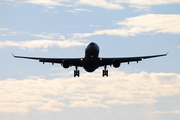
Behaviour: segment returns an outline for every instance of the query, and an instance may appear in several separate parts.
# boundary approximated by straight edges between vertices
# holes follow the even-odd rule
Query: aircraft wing
[[[32,57],[18,56],[16,56],[12,54],[15,58],[21,58],[28,59],[39,60],[39,62],[47,63],[45,62],[49,63],[53,63],[51,64],[57,63],[61,64],[63,61],[64,60],[68,60],[70,62],[70,66],[78,66],[82,67],[83,65],[83,59],[81,58],[46,58]]]
[[[100,62],[99,66],[112,65],[113,64],[113,60],[118,59],[120,62],[121,63],[127,62],[129,65],[129,62],[135,62],[133,61],[139,62],[137,61],[142,61],[142,59],[145,59],[157,57],[166,56],[168,53],[164,54],[156,55],[146,56],[132,57],[128,57],[114,58],[100,58]]]

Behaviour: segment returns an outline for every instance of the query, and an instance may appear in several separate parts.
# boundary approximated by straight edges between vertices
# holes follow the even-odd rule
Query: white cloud
[[[132,100],[120,101],[122,100],[111,100],[105,102],[108,104],[113,105],[120,104],[118,105],[123,105],[136,104],[155,104],[153,103],[157,102],[157,100],[151,99],[139,99],[138,101]]]
[[[13,113],[11,112],[15,113],[16,112],[25,113],[29,111],[29,108],[34,109],[45,111],[62,111],[62,108],[60,107],[66,106],[66,104],[61,102],[56,102],[58,101],[51,99],[53,100],[51,100],[47,102],[45,101],[41,102],[35,101],[35,102],[30,100],[29,102],[28,100],[25,102],[18,102],[20,103],[12,102],[0,102],[0,112]]]
[[[55,7],[51,7],[49,6],[46,8],[51,9],[55,9]]]
[[[43,13],[48,12],[48,10],[44,10],[44,11],[41,12]]]
[[[71,72],[72,77],[68,78],[64,78],[63,76],[49,80],[50,79],[44,79],[41,77],[30,77],[26,79],[21,80],[11,79],[0,80],[0,86],[1,90],[0,92],[1,96],[0,103],[0,112],[23,112],[21,113],[27,112],[31,109],[47,111],[62,111],[64,107],[100,107],[107,108],[113,105],[118,105],[141,104],[154,104],[158,100],[155,98],[164,97],[171,97],[180,95],[180,74],[170,73],[148,73],[144,72],[131,74],[128,74],[124,72],[111,69],[109,72],[109,77],[101,78],[101,70],[98,70],[92,74],[88,73],[82,73],[80,78],[73,78],[73,72]],[[170,113],[179,113],[179,110]],[[159,111],[155,111],[155,113],[160,113]]]
[[[42,13],[46,13],[46,12],[58,14],[58,11],[50,11],[46,9],[47,10],[42,11]]]
[[[136,5],[154,5],[169,4],[180,3],[180,0],[112,0],[113,2],[118,3],[126,3]]]
[[[178,14],[150,14],[146,15],[142,15],[137,17],[128,18],[123,22],[118,22],[117,24],[125,26],[132,29],[129,29],[133,31],[131,32],[136,34],[136,32],[132,30],[136,30],[140,33],[144,33],[143,32],[147,33],[149,32],[158,33],[162,33],[179,34],[180,32],[180,21],[177,19],[180,19],[180,15]],[[141,30],[142,29],[144,30]]]
[[[76,11],[72,10],[66,10],[67,12],[76,13]]]
[[[8,31],[10,29],[4,28],[0,28],[0,30],[3,30]]]
[[[65,37],[59,33],[53,33],[45,34],[47,33],[43,33],[39,34],[30,34],[37,37],[40,37],[46,39],[65,39]]]
[[[23,35],[26,35],[30,33],[26,31],[21,31],[15,32],[11,30],[10,32],[10,29],[4,29],[9,32],[1,34],[0,35],[1,36],[12,36],[25,34]]]
[[[76,13],[80,11],[91,12],[93,12],[91,10],[83,9],[75,9],[73,10],[65,10],[68,12]]]
[[[14,36],[18,34],[19,35],[23,32],[10,32],[6,34],[1,34],[0,36]]]
[[[25,1],[19,0],[13,0],[9,2],[14,2],[15,4],[19,3],[23,4],[21,3],[29,3],[38,5],[49,6],[47,7],[61,6],[70,7],[80,5],[87,5],[92,6],[99,7],[107,9],[121,9],[125,8],[120,5],[116,3],[111,2],[113,1],[101,0],[76,0],[72,1],[68,0],[23,0]]]
[[[61,48],[65,48],[75,46],[82,46],[86,44],[80,41],[68,40],[61,41],[49,40],[32,40],[30,41],[21,41],[23,42],[8,41],[0,42],[0,48],[11,46],[14,47],[18,47],[22,49],[26,49],[27,48],[31,50],[35,48],[43,48],[45,49],[49,47],[57,46]]]
[[[97,7],[101,7],[107,9],[124,9],[124,7],[118,4],[112,3],[111,1],[107,2],[106,0],[79,0],[78,3],[79,4],[84,5],[88,5]]]
[[[75,38],[80,38],[92,36],[97,35],[101,35],[105,34],[108,35],[127,36],[134,36],[138,34],[150,34],[163,33],[176,34],[180,34],[180,23],[179,18],[180,20],[180,15],[178,14],[172,14],[168,15],[164,14],[146,14],[148,15],[143,15],[135,17],[127,18],[123,21],[121,22],[117,22],[118,25],[123,26],[123,27],[117,29],[113,29],[97,30],[95,32],[91,33],[76,33],[71,35]]]
[[[91,10],[83,9],[73,9],[76,11],[82,11],[93,12]]]
[[[93,24],[89,25],[91,27],[99,27],[101,25],[91,25]]]
[[[145,5],[147,6],[143,5],[129,5],[129,7],[134,8],[136,8],[136,10],[134,10],[134,12],[139,11],[148,11],[146,12],[150,11],[150,6]]]
[[[61,2],[68,2],[68,0],[28,0],[24,2],[28,3],[37,4],[47,6],[67,6],[67,7],[72,5],[65,5]]]
[[[156,5],[171,4],[180,3],[180,0],[76,0],[72,1],[68,0],[8,0],[8,2],[14,2],[15,4],[19,4],[28,3],[40,5],[51,7],[56,6],[61,6],[70,7],[80,5],[87,5],[92,6],[99,7],[111,10],[118,9],[124,9],[124,7],[120,5],[120,4],[124,3],[137,6],[149,6]]]
[[[180,110],[177,110],[173,111],[156,111],[153,113],[160,113],[164,114],[171,113],[180,114]]]
[[[91,99],[91,98],[87,100],[72,101],[71,100],[69,107],[97,107],[110,108],[106,105],[102,104],[100,100],[95,99]]]
[[[59,102],[53,99],[53,100],[48,101],[50,102],[45,103],[41,106],[37,108],[37,109],[45,111],[62,111],[62,108],[59,107],[66,106],[66,104],[65,103]]]

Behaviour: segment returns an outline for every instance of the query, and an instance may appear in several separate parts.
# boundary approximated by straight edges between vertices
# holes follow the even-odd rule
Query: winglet
[[[168,55],[169,51],[166,53],[166,57]]]
[[[14,53],[10,53],[14,56],[12,57],[16,57],[12,54]]]

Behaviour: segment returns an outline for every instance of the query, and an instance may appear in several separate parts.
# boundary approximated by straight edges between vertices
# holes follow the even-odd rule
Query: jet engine
[[[113,61],[113,65],[116,69],[117,68],[120,66],[120,61],[118,59],[114,59]]]
[[[70,64],[69,60],[66,60],[66,59],[62,61],[62,66],[65,68],[69,68]]]

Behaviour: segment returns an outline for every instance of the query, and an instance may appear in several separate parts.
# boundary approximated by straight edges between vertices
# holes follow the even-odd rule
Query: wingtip
[[[169,51],[166,53],[166,57],[168,55]]]
[[[13,53],[11,53],[13,57],[15,57]]]

